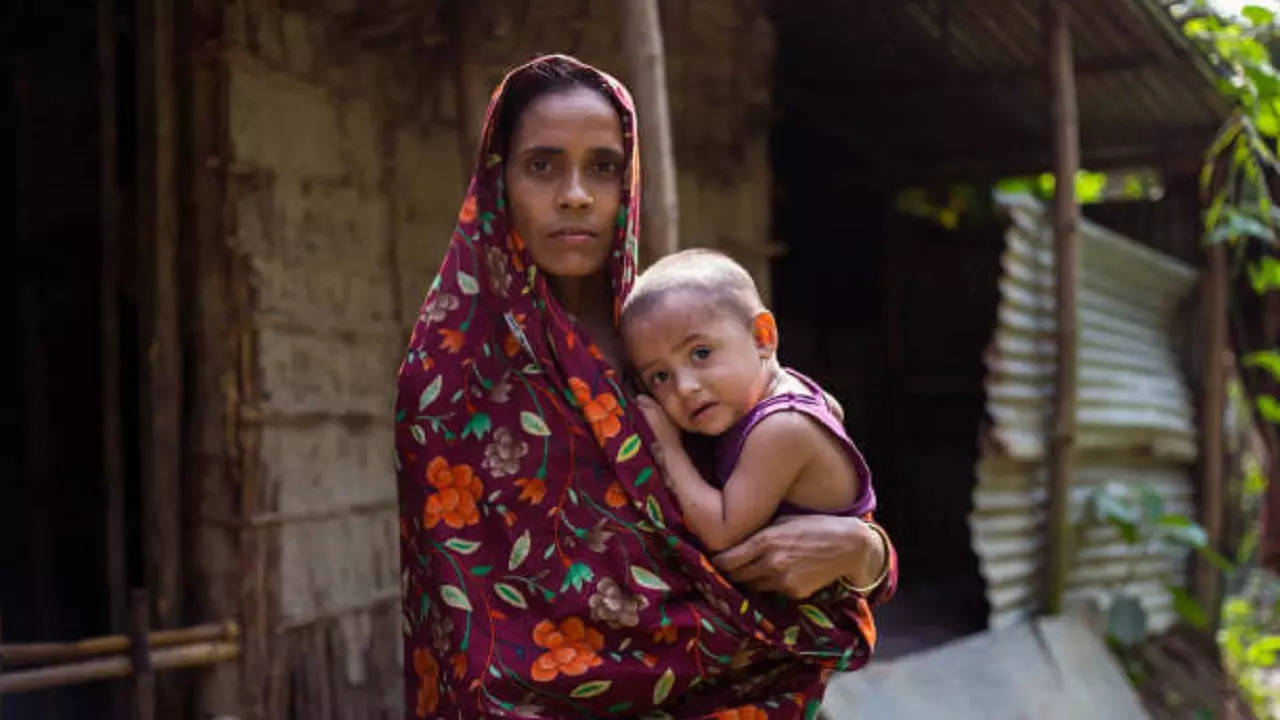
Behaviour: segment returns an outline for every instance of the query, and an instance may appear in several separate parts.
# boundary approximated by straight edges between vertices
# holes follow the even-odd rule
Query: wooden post
[[[453,47],[453,77],[455,94],[457,133],[462,183],[467,183],[472,173],[479,149],[481,125],[487,97],[483,78],[476,60],[478,55],[477,48],[481,40],[476,15],[478,6],[467,3],[450,3],[445,5],[446,21],[452,29]]]
[[[106,559],[109,618],[109,629],[114,632],[124,632],[126,624],[127,582],[125,562],[124,495],[120,430],[121,414],[120,392],[119,283],[117,230],[119,201],[116,178],[117,164],[115,5],[114,0],[99,0],[97,4],[98,109],[99,113],[99,216],[101,259],[100,289],[101,359],[100,391],[102,395],[101,437],[104,481],[106,488],[106,534],[104,545]]]
[[[182,390],[177,271],[178,234],[176,92],[174,80],[173,4],[164,0],[142,0],[137,4],[138,186],[138,223],[141,265],[140,335],[142,432],[142,475],[145,575],[154,605],[154,619],[159,628],[177,626],[181,615],[182,585],[181,488],[181,406]]]
[[[1078,213],[1074,191],[1074,179],[1079,166],[1078,121],[1071,42],[1068,0],[1047,0],[1047,40],[1055,189],[1052,213],[1056,278],[1057,366],[1051,437],[1048,458],[1048,507],[1047,578],[1044,608],[1047,613],[1060,612],[1070,561],[1068,516],[1073,446],[1075,441],[1077,380],[1077,290],[1079,255],[1077,231]]]
[[[657,0],[624,0],[624,46],[635,92],[639,129],[642,175],[641,263],[646,264],[677,249],[679,224],[677,177],[668,98],[663,37]]]
[[[149,645],[149,612],[147,591],[135,588],[130,595],[130,661],[132,670],[134,694],[134,716],[139,720],[153,720],[155,716],[155,678],[151,662],[151,653]]]
[[[1223,530],[1223,419],[1225,404],[1225,384],[1224,357],[1227,347],[1227,263],[1224,246],[1215,243],[1207,249],[1206,268],[1202,281],[1202,294],[1201,298],[1205,353],[1201,386],[1200,422],[1200,522],[1206,531],[1210,547],[1220,550]],[[1196,562],[1195,587],[1198,601],[1206,608],[1216,608],[1219,588],[1218,569],[1201,557]]]

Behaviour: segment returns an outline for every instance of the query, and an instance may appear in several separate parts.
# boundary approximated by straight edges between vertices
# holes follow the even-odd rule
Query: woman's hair
[[[619,320],[620,327],[642,316],[656,307],[669,294],[676,291],[692,291],[709,297],[739,317],[749,325],[753,317],[765,308],[753,279],[739,263],[720,251],[702,248],[692,248],[662,257],[640,275],[623,304]]]
[[[508,154],[511,140],[522,113],[529,104],[542,95],[580,87],[596,91],[616,109],[616,102],[604,84],[603,78],[589,67],[564,57],[555,56],[529,65],[508,80],[494,130],[494,149],[504,157]]]

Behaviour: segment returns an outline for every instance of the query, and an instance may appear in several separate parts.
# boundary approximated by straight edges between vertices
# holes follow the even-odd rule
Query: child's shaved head
[[[628,322],[647,313],[659,305],[664,298],[676,291],[687,291],[703,295],[740,317],[745,324],[750,325],[754,316],[765,309],[754,281],[743,267],[727,255],[716,250],[698,248],[685,250],[662,257],[639,276],[622,306],[620,325],[625,327]]]

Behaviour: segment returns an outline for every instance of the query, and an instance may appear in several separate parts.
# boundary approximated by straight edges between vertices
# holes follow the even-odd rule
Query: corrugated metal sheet
[[[1183,557],[1170,549],[1141,550],[1125,544],[1111,528],[1085,522],[1086,500],[1092,490],[1106,482],[1151,486],[1163,497],[1170,512],[1193,514],[1191,467],[1196,457],[1193,402],[1174,355],[1171,324],[1177,306],[1196,286],[1197,270],[1084,219],[1079,227],[1081,246],[1079,372],[1076,453],[1070,494],[1070,522],[1083,528],[1068,578],[1068,599],[1102,596],[1122,584],[1142,599],[1157,629],[1173,620],[1164,582],[1182,582]],[[1056,367],[1054,274],[1051,227],[1044,207],[1026,196],[997,196],[997,203],[1010,217],[1004,250],[996,332],[987,352],[986,406],[992,422],[983,435],[970,527],[991,607],[990,624],[996,628],[1029,614],[1037,602],[1044,537],[1047,435]]]

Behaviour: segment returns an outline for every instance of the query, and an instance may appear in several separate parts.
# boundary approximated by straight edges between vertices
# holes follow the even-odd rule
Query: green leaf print
[[[649,480],[654,471],[652,466],[641,469],[633,483],[634,487],[639,487]]]
[[[525,597],[516,587],[508,584],[499,582],[494,585],[495,593],[506,603],[520,609],[528,609],[528,605]]]
[[[630,572],[632,576],[638,584],[645,588],[667,592],[671,590],[669,585],[653,572],[643,567],[635,565],[630,565]]]
[[[569,586],[573,587],[575,591],[581,591],[584,583],[588,583],[594,578],[594,574],[590,567],[582,563],[574,563],[567,569],[566,574],[559,591],[564,592]]]
[[[832,622],[825,613],[813,605],[803,604],[798,608],[802,614],[813,623],[822,628],[830,629],[834,627]]]
[[[465,593],[456,586],[449,584],[445,584],[440,586],[440,593],[445,604],[455,608],[469,612],[474,611]]]
[[[527,410],[521,411],[520,416],[521,425],[524,431],[531,435],[542,437],[550,436],[551,432],[549,428],[541,417]]]
[[[787,628],[784,632],[783,638],[786,645],[790,646],[795,645],[798,640],[800,629],[799,625],[794,625]]]
[[[665,528],[665,522],[658,502],[654,496],[650,495],[646,499],[646,509],[649,516],[656,526],[660,528]]]
[[[598,696],[608,691],[612,685],[612,681],[608,680],[597,680],[584,683],[579,685],[570,692],[570,696],[576,698],[589,698]]]
[[[659,705],[665,701],[669,695],[674,685],[675,677],[673,670],[668,668],[656,682],[653,691],[653,705]]]
[[[471,568],[471,574],[478,576],[483,576],[488,574],[494,568],[490,565],[479,565]]]
[[[529,530],[525,530],[515,542],[509,557],[508,566],[508,570],[514,570],[521,565],[529,554],[531,543]]]
[[[638,434],[633,434],[624,440],[619,449],[617,456],[617,462],[622,463],[636,456],[641,446],[641,440]]]
[[[492,426],[491,420],[488,414],[483,412],[478,412],[473,414],[464,428],[461,434],[462,438],[466,438],[469,433],[473,435],[476,439],[483,439],[486,433],[488,433]]]
[[[415,424],[410,427],[411,436],[421,445],[426,445],[426,436],[424,431],[421,426]]]
[[[422,411],[439,396],[442,386],[442,376],[438,375],[423,391],[420,396],[418,404],[418,410]]]
[[[481,542],[460,539],[458,538],[450,538],[444,542],[444,546],[461,554],[470,554],[474,552],[481,546]]]
[[[479,291],[479,287],[475,278],[471,275],[461,271],[456,272],[456,279],[460,290],[467,295],[476,295]]]

